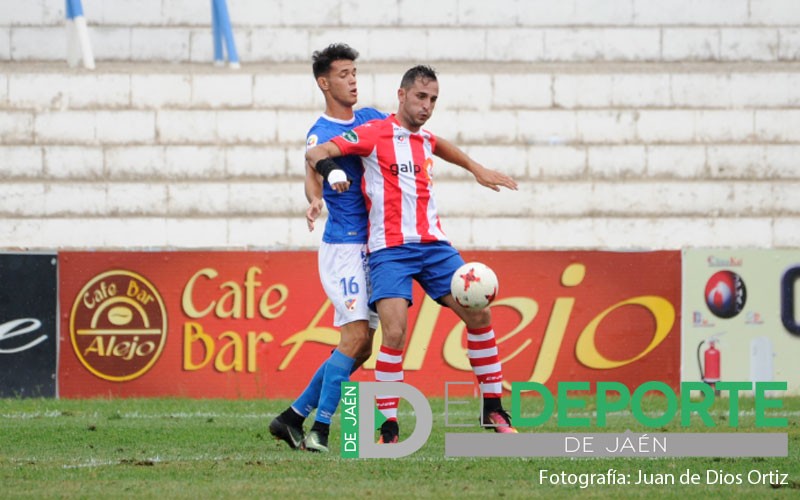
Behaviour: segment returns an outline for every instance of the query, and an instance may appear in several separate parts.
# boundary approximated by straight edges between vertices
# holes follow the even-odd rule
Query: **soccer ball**
[[[491,268],[482,263],[476,262],[471,262],[463,265],[455,272],[451,280],[451,293],[456,302],[463,307],[473,309],[482,309],[488,306],[495,298],[497,294],[499,285],[497,277]]]

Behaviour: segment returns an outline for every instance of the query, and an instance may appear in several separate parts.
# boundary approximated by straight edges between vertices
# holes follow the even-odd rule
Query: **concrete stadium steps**
[[[758,64],[615,64],[557,65],[496,64],[464,65],[439,63],[441,98],[429,127],[448,137],[465,143],[490,145],[583,144],[587,145],[670,144],[790,144],[800,142],[800,63]],[[57,63],[16,63],[5,65],[0,80],[0,136],[4,144],[167,145],[300,145],[308,126],[324,104],[305,65],[265,65],[234,72],[202,65],[105,64],[95,72],[72,71]],[[359,77],[360,103],[394,111],[400,75],[411,63],[383,64],[361,63]]]
[[[675,248],[700,245],[800,246],[800,99],[798,64],[595,64],[573,65],[482,64],[478,66],[440,63],[441,99],[428,128],[455,142],[483,164],[512,174],[520,183],[520,191],[497,194],[475,184],[467,173],[443,163],[437,164],[435,187],[448,234],[462,248]],[[0,247],[101,247],[314,248],[320,233],[308,234],[303,217],[302,160],[305,133],[324,105],[305,64],[250,65],[237,72],[205,65],[106,63],[93,72],[69,70],[56,63],[12,63],[0,80]],[[413,63],[360,63],[360,103],[394,111],[400,74]]]
[[[591,249],[627,251],[711,247],[797,248],[800,244],[797,236],[800,217],[674,217],[662,214],[657,217],[641,217],[634,215],[623,217],[590,216],[571,218],[549,216],[528,218],[512,217],[495,218],[451,216],[444,211],[443,227],[454,245],[460,249]],[[224,216],[197,218],[175,217],[3,217],[0,221],[0,246],[3,250],[98,249],[268,249],[285,250],[318,248],[321,232],[309,233],[302,215],[287,217],[228,217]]]
[[[617,61],[800,61],[800,6],[792,0],[673,0],[666,6],[662,0],[607,1],[603,0],[436,0],[346,0],[323,2],[316,0],[228,0],[238,50],[243,62],[305,62],[312,51],[335,41],[345,41],[360,49],[364,58],[373,61],[406,61],[412,53],[422,60],[442,61],[571,62]],[[211,16],[209,3],[195,0],[83,0],[95,54],[98,60],[200,62],[212,60]],[[50,0],[0,3],[0,61],[63,60],[65,53],[64,44],[40,42],[64,40],[64,4]]]

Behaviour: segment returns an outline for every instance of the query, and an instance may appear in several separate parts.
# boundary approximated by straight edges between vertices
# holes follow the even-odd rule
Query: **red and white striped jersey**
[[[364,168],[362,187],[369,215],[368,240],[368,251],[373,252],[385,248],[410,243],[448,241],[442,229],[431,189],[432,185],[433,155],[437,141],[431,132],[422,129],[414,134],[402,126],[392,114],[387,119],[371,121],[332,139],[344,155],[361,155]]]

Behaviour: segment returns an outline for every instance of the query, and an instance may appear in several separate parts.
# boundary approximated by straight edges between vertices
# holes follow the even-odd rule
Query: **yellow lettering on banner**
[[[433,334],[436,323],[438,319],[441,307],[436,301],[425,295],[410,338],[404,359],[403,366],[403,370],[419,370],[423,367],[425,356]]]
[[[527,327],[533,320],[538,312],[538,305],[535,300],[525,297],[509,297],[492,303],[491,308],[508,307],[519,313],[520,319],[516,327],[503,336],[497,336],[497,346],[512,338]],[[446,338],[443,350],[443,357],[446,363],[454,368],[465,371],[471,371],[467,351],[462,342],[465,326],[463,322],[459,322],[450,332]],[[514,358],[523,350],[532,343],[532,339],[526,339],[519,348],[502,360],[501,363],[505,362]]]
[[[266,319],[275,319],[281,316],[286,310],[286,306],[283,306],[284,302],[288,299],[289,292],[288,287],[284,284],[274,284],[267,289],[261,297],[259,304],[259,311],[262,317]],[[274,290],[278,295],[278,299],[274,302],[270,303],[269,298]]]
[[[93,309],[94,307],[108,298],[116,295],[116,285],[113,283],[107,286],[103,280],[97,289],[90,292],[86,292],[84,295],[83,302],[87,309]]]
[[[135,351],[135,344],[131,342],[121,342],[116,344],[111,351],[111,355],[122,358],[126,360],[131,360]],[[138,341],[138,336],[134,338]],[[112,340],[116,339],[112,336]]]
[[[135,335],[131,341],[122,341],[118,340],[117,336],[111,336],[107,338],[107,345],[102,336],[97,336],[83,352],[84,357],[94,352],[97,356],[104,357],[116,357],[128,362],[136,356],[146,356],[152,353],[156,348],[155,342],[147,341],[139,344],[140,337]]]
[[[203,277],[212,280],[218,276],[218,272],[212,268],[206,268],[199,270],[188,280],[182,295],[182,307],[187,316],[194,318],[199,318],[209,315],[213,311],[218,318],[253,319],[256,315],[256,304],[258,304],[258,311],[264,319],[276,319],[285,313],[286,308],[284,304],[288,297],[288,289],[285,284],[274,284],[265,290],[258,300],[257,295],[257,289],[263,284],[255,278],[262,272],[258,267],[252,266],[246,272],[243,286],[233,280],[227,281],[219,285],[219,289],[222,294],[218,300],[212,300],[203,310],[198,310],[193,300],[196,285],[199,278]],[[269,302],[272,294],[278,294],[274,302]]]
[[[292,345],[290,351],[282,361],[278,368],[279,371],[285,370],[289,365],[297,353],[302,347],[305,342],[314,342],[334,346],[338,345],[340,335],[337,329],[317,326],[322,317],[331,305],[331,301],[326,299],[323,305],[312,319],[308,326],[304,329],[292,335],[283,342],[280,346]]]
[[[257,348],[259,341],[266,344],[273,341],[273,336],[267,332],[263,332],[257,333],[251,330],[247,335],[247,371],[254,374],[257,370]]]
[[[578,361],[590,368],[601,369],[612,369],[632,363],[642,358],[658,346],[668,335],[675,321],[675,311],[673,305],[665,299],[657,296],[641,296],[622,301],[606,309],[588,324],[581,333],[575,347],[575,353]],[[656,322],[656,331],[650,343],[641,353],[627,360],[615,361],[607,359],[597,351],[595,340],[597,328],[604,318],[613,311],[627,305],[636,305],[644,307],[653,315]]]
[[[275,340],[270,333],[249,331],[246,336],[246,359],[245,355],[245,341],[239,333],[234,331],[225,331],[216,339],[204,331],[202,325],[188,321],[184,326],[184,344],[183,369],[187,371],[195,371],[204,368],[214,359],[214,369],[220,372],[226,372],[230,371],[241,372],[246,368],[248,373],[253,373],[258,370],[257,359],[257,348],[260,343],[268,343]],[[192,359],[193,344],[201,341],[203,350],[202,360],[198,363],[194,363]],[[217,342],[221,345],[217,352]]]
[[[140,302],[145,305],[154,300],[154,297],[146,291],[141,289],[136,281],[130,280],[128,287],[127,292],[128,297],[134,297]]]
[[[498,346],[514,336],[528,326],[535,318],[539,309],[538,303],[534,300],[526,297],[511,297],[506,299],[501,300],[496,303],[499,306],[506,306],[514,308],[520,315],[520,320],[517,326],[512,331],[505,335],[497,338],[497,344]],[[532,339],[526,339],[518,348],[506,357],[501,359],[501,364],[513,359],[532,343]]]
[[[205,277],[209,279],[213,279],[219,274],[213,268],[205,268],[204,269],[198,270],[188,281],[182,295],[182,307],[187,316],[194,318],[199,318],[208,315],[213,309],[215,303],[213,300],[208,307],[200,311],[197,310],[192,300],[194,289],[197,279],[201,276]]]
[[[183,369],[186,371],[194,371],[204,368],[210,361],[214,352],[214,340],[204,332],[201,325],[193,322],[187,322],[184,326],[183,359]],[[192,346],[197,341],[201,342],[204,349],[204,353],[202,361],[198,364],[194,364],[192,360]]]
[[[256,281],[256,276],[262,272],[258,267],[252,266],[248,268],[246,273],[245,282],[246,308],[245,317],[249,319],[254,318],[255,312],[255,289],[261,286],[261,282]]]
[[[220,318],[230,318],[239,319],[241,318],[242,300],[241,291],[237,283],[233,281],[226,281],[220,285],[220,289],[228,288],[230,290],[222,294],[215,309],[216,316]],[[230,308],[226,311],[225,306],[225,301],[230,301]]]
[[[675,307],[666,299],[656,296],[641,296],[618,302],[596,316],[579,334],[575,347],[575,354],[579,362],[588,368],[599,369],[611,369],[632,363],[644,357],[666,339],[675,322]],[[644,307],[653,314],[656,322],[656,331],[650,343],[641,353],[627,360],[617,361],[610,360],[601,355],[596,348],[595,339],[598,326],[612,311],[628,305],[634,305]],[[576,301],[575,297],[557,297],[553,304],[538,353],[530,356],[531,373],[527,381],[545,384],[551,378],[569,323]],[[427,354],[440,314],[441,306],[425,295],[410,336],[403,368],[410,371],[423,369]],[[290,336],[280,346],[292,346],[277,369],[281,371],[286,370],[307,341],[336,347],[339,340],[339,332],[333,328],[318,326],[331,304],[327,299],[306,328]],[[519,314],[519,321],[513,329],[501,336],[498,331],[497,342],[498,346],[510,340],[529,327],[538,314],[540,308],[537,301],[528,297],[509,297],[492,303],[492,308],[509,307]],[[465,325],[460,321],[447,335],[443,347],[442,357],[446,364],[455,369],[465,371],[472,371],[464,344]],[[581,284],[586,274],[586,265],[579,263],[572,263],[563,270],[560,281],[563,287],[572,288]],[[515,350],[500,360],[502,364],[521,356],[527,359],[526,351],[532,346],[533,340],[526,337]],[[373,354],[362,366],[366,369],[374,369],[381,333],[379,328],[375,335]],[[272,304],[273,308],[281,306],[289,293],[284,285],[273,285],[270,290],[276,289],[280,294],[279,300]],[[261,314],[267,318],[264,306],[269,291],[262,296]],[[502,387],[511,390],[511,381],[505,380]],[[286,307],[282,307],[276,314],[281,315]],[[248,351],[248,367],[252,355]],[[250,340],[250,349],[256,343]]]
[[[534,369],[528,380],[530,382],[536,382],[544,384],[551,376],[566,330],[575,300],[574,298],[559,297],[555,301],[538,355],[534,364]],[[569,288],[579,285],[585,277],[586,268],[584,264],[575,263],[568,265],[562,273],[561,280],[562,286]],[[511,384],[507,381],[503,381],[504,387],[510,390]]]
[[[244,364],[243,355],[243,347],[241,338],[235,332],[227,331],[219,335],[219,340],[228,339],[219,350],[215,358],[214,367],[218,372],[227,372],[232,370],[236,372],[241,372]],[[226,355],[233,359],[229,362],[225,361]],[[228,354],[230,350],[231,354]]]
[[[130,280],[129,283],[126,294],[130,297],[135,297],[140,291],[140,289],[138,285],[134,280]]]
[[[534,369],[528,380],[530,382],[536,382],[544,384],[551,376],[566,330],[569,319],[575,300],[574,298],[565,298],[561,297],[556,299],[552,310],[538,355],[534,364]],[[510,383],[508,387],[510,390]]]
[[[103,356],[105,351],[103,341],[103,337],[99,336],[96,336],[91,343],[86,349],[83,354],[84,357],[91,353],[96,353],[100,356]]]

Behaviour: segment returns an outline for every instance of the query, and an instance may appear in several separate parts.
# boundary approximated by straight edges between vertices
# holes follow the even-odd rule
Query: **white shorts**
[[[334,321],[334,326],[338,327],[358,320],[368,320],[370,328],[378,328],[378,315],[369,308],[369,296],[370,292],[368,279],[369,275],[366,244],[360,244],[342,243],[334,244],[322,242],[318,254],[318,260],[319,272],[322,285],[335,310]]]

